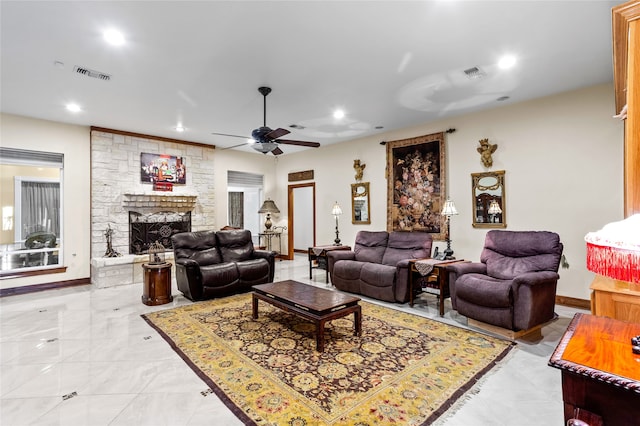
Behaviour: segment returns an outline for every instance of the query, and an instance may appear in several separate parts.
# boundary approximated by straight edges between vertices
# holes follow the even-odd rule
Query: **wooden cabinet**
[[[625,218],[640,212],[640,1],[635,0],[616,6],[612,10],[613,48],[616,113],[620,112],[626,104],[629,112],[625,124],[624,171],[624,204]]]
[[[596,275],[590,287],[592,291],[591,296],[591,308],[592,314],[640,324],[640,284],[617,280],[600,275]]]

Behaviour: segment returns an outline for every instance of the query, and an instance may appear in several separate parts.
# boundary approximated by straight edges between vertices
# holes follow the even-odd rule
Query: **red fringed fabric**
[[[587,242],[587,269],[595,273],[618,280],[631,282],[640,283],[640,251],[627,250],[619,248],[607,246],[602,246]]]

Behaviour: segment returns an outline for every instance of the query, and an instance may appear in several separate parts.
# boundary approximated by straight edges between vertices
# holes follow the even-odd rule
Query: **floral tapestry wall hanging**
[[[446,189],[445,182],[445,155],[444,132],[407,139],[387,142],[387,179],[388,191],[387,214],[387,230],[392,231],[419,231],[431,233],[434,240],[441,240],[445,239],[444,218],[439,214],[445,200]]]

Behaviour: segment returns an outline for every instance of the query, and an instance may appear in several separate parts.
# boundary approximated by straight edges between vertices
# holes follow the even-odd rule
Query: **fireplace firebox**
[[[164,246],[166,251],[172,251],[172,246],[170,237],[177,233],[191,231],[191,212],[186,212],[182,213],[165,211],[148,214],[143,214],[138,212],[130,211],[129,214],[130,236],[129,253],[138,255],[143,254],[147,254],[150,246],[157,241]]]

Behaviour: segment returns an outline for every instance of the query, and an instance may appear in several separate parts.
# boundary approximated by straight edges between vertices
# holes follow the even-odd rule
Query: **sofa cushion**
[[[227,230],[223,231],[218,231],[216,235],[218,240],[219,249],[222,257],[222,261],[227,262],[240,262],[251,258],[253,253],[254,248],[250,231],[248,230]]]
[[[396,276],[396,270],[395,266],[383,265],[381,264],[367,263],[363,265],[360,276],[362,282],[375,287],[391,287],[394,285]]]
[[[240,276],[235,263],[228,262],[230,263],[222,263],[206,266],[201,266],[200,271],[202,275],[202,280],[203,286],[215,287],[238,283]]]
[[[415,232],[390,232],[388,239],[388,245],[383,256],[381,264],[395,266],[400,260],[426,258],[430,257],[432,238],[430,234],[423,232]]]
[[[462,299],[474,305],[483,306],[489,308],[503,308],[512,306],[513,304],[510,280],[503,280],[497,279],[480,274],[471,273],[462,275],[456,282],[456,297],[458,301]]]
[[[359,231],[356,236],[354,251],[356,260],[362,262],[381,263],[388,241],[388,233],[384,231]]]
[[[185,232],[173,235],[171,239],[176,259],[183,258],[187,258],[196,261],[199,265],[203,266],[215,264],[222,262],[222,258],[218,249],[216,235],[215,231],[199,231],[195,232]]]
[[[265,259],[251,259],[245,261],[239,262],[236,264],[239,274],[240,279],[248,284],[264,282],[264,278],[269,276],[269,262]]]

